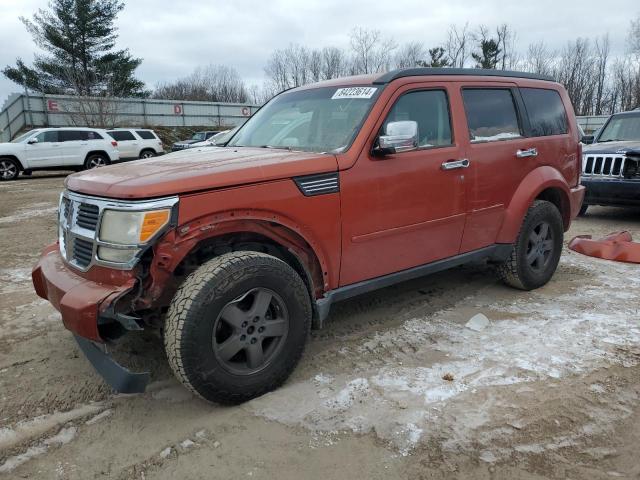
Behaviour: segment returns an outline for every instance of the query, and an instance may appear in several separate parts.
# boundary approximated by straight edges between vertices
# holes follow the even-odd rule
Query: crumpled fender
[[[631,234],[627,231],[621,231],[612,233],[602,238],[593,240],[590,235],[583,235],[573,238],[569,243],[568,247],[572,250],[585,255],[609,260],[632,263],[640,263],[640,243],[633,242]]]

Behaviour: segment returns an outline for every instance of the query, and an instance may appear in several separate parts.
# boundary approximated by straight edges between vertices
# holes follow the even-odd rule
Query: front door
[[[27,159],[28,168],[42,168],[60,166],[64,164],[64,154],[63,149],[58,137],[59,132],[55,130],[40,132],[35,138],[38,142],[25,144],[25,155]]]
[[[419,149],[380,157],[372,155],[373,142],[363,151],[354,166],[340,173],[343,222],[341,286],[399,271],[458,254],[465,221],[465,165],[462,148],[456,140],[450,114],[450,93],[445,86],[426,84],[405,86],[398,90],[381,116],[376,127],[378,134],[385,131],[385,126],[391,122],[410,120],[418,123]]]

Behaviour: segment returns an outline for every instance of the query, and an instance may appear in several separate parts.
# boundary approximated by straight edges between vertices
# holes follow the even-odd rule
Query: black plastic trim
[[[472,76],[504,77],[513,78],[522,78],[549,81],[554,82],[553,78],[545,75],[523,72],[503,70],[464,68],[441,68],[420,67],[395,70],[386,73],[377,78],[373,83],[374,85],[379,84],[386,84],[399,78],[414,76],[449,75]]]
[[[335,302],[343,300],[379,289],[441,271],[470,262],[479,261],[488,259],[492,261],[502,262],[508,259],[513,248],[512,244],[494,244],[494,245],[433,262],[394,273],[356,283],[327,292],[324,297],[316,301],[320,325],[328,316],[331,305]]]
[[[298,177],[294,177],[293,180],[301,192],[305,196],[314,196],[340,192],[339,180],[339,176],[338,172],[330,172],[332,173],[317,174]]]
[[[75,334],[74,336],[79,346],[96,371],[100,374],[108,385],[115,391],[119,393],[140,393],[144,392],[151,376],[149,372],[139,373],[132,372],[118,364],[113,358],[104,352],[91,341]]]

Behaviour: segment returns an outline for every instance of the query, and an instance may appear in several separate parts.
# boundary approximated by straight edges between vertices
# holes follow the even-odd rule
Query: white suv
[[[118,149],[121,160],[149,158],[164,153],[162,141],[158,138],[154,131],[146,129],[124,129],[120,128],[118,129],[109,130],[106,132],[118,142]]]
[[[0,181],[12,180],[16,178],[21,171],[28,176],[35,170],[74,170],[87,169],[107,165],[118,160],[117,142],[110,137],[104,129],[74,128],[47,128],[32,130],[18,137],[9,143],[0,143]]]

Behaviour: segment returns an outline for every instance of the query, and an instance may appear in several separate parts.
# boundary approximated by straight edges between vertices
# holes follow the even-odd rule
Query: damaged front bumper
[[[134,288],[137,281],[132,273],[120,271],[113,275],[96,273],[96,278],[86,278],[77,274],[66,265],[59,252],[58,244],[53,244],[46,248],[32,271],[32,278],[36,294],[49,301],[61,314],[64,326],[73,333],[81,349],[96,370],[115,391],[122,393],[138,393],[144,391],[149,378],[149,373],[133,373],[121,366],[106,353],[105,341],[100,331],[100,324],[117,322],[126,330],[140,330],[141,328],[132,317],[118,313],[114,307],[116,302]]]

